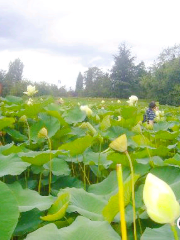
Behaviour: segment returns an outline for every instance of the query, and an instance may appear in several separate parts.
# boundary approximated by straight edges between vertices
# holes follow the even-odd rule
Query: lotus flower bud
[[[133,131],[137,133],[141,133],[142,131],[141,126],[138,122],[138,124],[132,128],[132,132]]]
[[[146,178],[146,179],[143,191],[143,199],[147,209],[147,212],[150,218],[154,221],[158,223],[163,224],[168,223],[173,224],[180,214],[180,207],[172,190],[168,184],[162,180],[150,173],[149,173]]]
[[[114,140],[114,141],[111,142],[109,146],[114,150],[121,152],[123,152],[127,151],[127,138],[125,134],[122,135]]]
[[[95,128],[88,122],[85,123],[84,121],[80,126],[80,128],[84,128],[83,129],[87,128],[92,136],[94,136],[96,133],[97,132]]]
[[[98,123],[100,121],[100,117],[97,115],[96,114],[95,118]]]
[[[27,122],[27,118],[26,115],[24,115],[20,117],[19,121],[22,122]]]
[[[80,106],[81,111],[84,111],[88,117],[92,115],[92,110],[86,105],[82,106]]]
[[[48,133],[46,128],[43,127],[38,133],[38,138],[44,138],[48,137]]]
[[[27,105],[30,105],[28,106],[33,105],[33,99],[31,98],[29,98],[27,102]]]

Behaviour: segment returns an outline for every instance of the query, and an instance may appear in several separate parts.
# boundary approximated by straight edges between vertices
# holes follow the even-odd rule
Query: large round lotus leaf
[[[107,204],[103,210],[103,215],[106,221],[107,220],[108,222],[112,222],[114,218],[117,214],[119,211],[119,193],[117,192],[116,194],[111,197],[110,198]],[[131,200],[132,192],[132,179],[133,178],[129,177],[124,181],[124,205],[127,206]],[[139,175],[134,175],[134,183],[136,182],[139,177]]]
[[[55,224],[49,224],[28,235],[25,240],[41,240],[39,239],[48,240],[79,240],[121,240],[121,238],[113,229],[108,222],[102,221],[92,221],[88,219],[81,216],[79,216],[69,227],[65,227],[58,230]]]
[[[65,113],[64,112],[65,120],[66,121],[70,124],[74,123],[81,122],[86,118],[86,115],[84,111],[81,111],[79,107],[76,107],[72,109]]]
[[[50,195],[51,196],[42,196],[37,192],[33,190],[27,189],[29,188],[23,189],[22,186],[17,182],[8,185],[14,194],[17,200],[20,212],[24,212],[37,208],[41,211],[48,209],[52,204],[54,201],[54,197]]]
[[[28,137],[22,134],[18,131],[14,129],[10,128],[6,128],[6,133],[12,137],[14,141],[22,142],[27,140],[28,138]]]
[[[11,190],[10,190],[6,184],[0,181],[0,239],[3,240],[8,240],[10,239],[15,228],[17,224],[19,215],[18,204],[14,195]]]
[[[82,189],[72,188],[68,188],[61,191],[60,194],[63,192],[67,192],[70,194],[70,198],[69,205],[67,211],[67,212],[71,213],[74,212],[78,212],[79,214],[92,220],[103,220],[102,211],[107,202],[108,201],[104,200],[103,196],[99,196],[92,193],[89,193]]]
[[[17,154],[10,154],[7,156],[3,156],[5,155],[0,154],[0,177],[8,175],[18,175],[20,174],[27,169],[28,166],[30,166],[30,164],[26,162],[23,162],[20,157],[19,158]]]
[[[50,161],[50,157],[51,155],[51,159],[58,155],[59,152],[60,154],[60,151],[54,150],[52,151],[49,150],[45,151],[30,151],[26,153],[19,153],[19,155],[24,162],[26,162],[30,163],[34,165],[40,166]]]
[[[43,122],[43,126],[47,129],[48,133],[48,137],[50,138],[55,135],[56,132],[58,131],[60,127],[60,123],[58,119],[52,116],[50,116],[45,113],[41,113],[40,112],[39,117],[42,121]]]
[[[62,150],[70,151],[71,156],[76,156],[74,155],[82,154],[87,148],[91,146],[93,139],[91,136],[87,135],[87,136],[76,139],[73,141],[66,143],[62,145],[57,149]]]
[[[21,236],[28,233],[33,231],[37,229],[40,223],[41,225],[42,221],[40,218],[40,217],[42,214],[42,212],[35,208],[33,210],[21,213],[18,223],[13,234],[15,236]]]
[[[112,196],[117,193],[118,189],[117,175],[116,171],[112,171],[108,176],[108,177],[103,180],[102,182],[95,184],[90,185],[88,189],[88,192],[93,193],[97,195],[103,195],[107,200]],[[124,180],[127,179],[130,173],[128,169],[126,168],[124,168],[123,171],[123,178]]]
[[[68,165],[66,161],[62,158],[55,158],[51,160],[52,171],[53,175],[58,176],[66,176],[70,175],[70,170]],[[43,165],[45,169],[48,169],[49,171],[50,167],[50,162],[46,163],[45,165]]]
[[[13,125],[14,121],[15,123],[15,118],[7,117],[0,117],[0,130],[6,127],[14,126]]]
[[[141,240],[153,240],[151,239],[158,240],[173,240],[174,238],[173,233],[169,224],[167,224],[159,228],[150,229],[152,228],[146,228],[146,229],[140,239]],[[180,232],[178,228],[177,229],[178,236],[180,239]]]

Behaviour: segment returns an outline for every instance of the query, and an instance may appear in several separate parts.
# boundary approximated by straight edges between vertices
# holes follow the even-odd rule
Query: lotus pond
[[[164,106],[159,106],[160,110],[165,112],[163,118],[159,118],[152,130],[145,124],[141,124],[145,110],[148,103],[140,100],[136,106],[129,106],[125,100],[120,102],[114,99],[74,99],[67,98],[59,102],[50,97],[36,98],[28,105],[26,99],[13,96],[1,97],[0,120],[0,240],[96,240],[117,240],[122,239],[121,224],[119,212],[118,185],[116,168],[117,164],[121,164],[123,173],[125,215],[128,240],[135,240],[134,231],[135,224],[137,239],[144,240],[156,239],[161,240],[170,240],[175,238],[169,224],[161,224],[149,219],[143,199],[143,190],[146,177],[149,172],[164,181],[172,188],[178,202],[180,199],[180,107]],[[132,177],[128,158],[126,154],[110,147],[112,142],[124,133],[127,138],[127,149],[135,173]],[[135,194],[135,222],[133,222],[133,214],[132,188]],[[83,111],[80,106],[88,105],[92,112]],[[175,226],[178,236],[180,239],[180,230]]]

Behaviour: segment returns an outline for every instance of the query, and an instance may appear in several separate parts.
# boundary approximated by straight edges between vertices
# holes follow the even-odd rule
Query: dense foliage
[[[119,45],[118,53],[114,57],[114,64],[108,72],[105,72],[96,66],[88,68],[89,69],[82,74],[80,71],[76,81],[75,90],[71,89],[67,90],[65,85],[58,88],[58,85],[41,82],[33,83],[29,80],[23,78],[23,68],[24,66],[20,59],[16,59],[14,62],[10,62],[8,71],[0,70],[0,81],[2,88],[2,96],[4,97],[10,94],[11,95],[22,96],[22,93],[29,84],[34,85],[39,89],[38,96],[47,95],[66,97],[68,96],[89,97],[104,97],[109,98],[113,97],[122,98],[127,98],[131,95],[136,95],[142,99],[152,99],[158,101],[162,104],[167,104],[177,106],[179,106],[180,102],[179,94],[180,88],[180,45],[176,45],[173,47],[165,49],[159,55],[157,59],[151,67],[146,67],[143,61],[139,63],[136,62],[136,58],[132,55],[131,50],[125,42]]]
[[[79,95],[77,90],[76,92],[78,96],[101,97],[110,97],[127,98],[131,95],[134,94],[139,96],[139,98],[153,99],[158,101],[162,104],[168,104],[172,105],[179,106],[180,102],[179,94],[180,86],[180,45],[175,45],[174,47],[165,49],[160,54],[155,63],[147,69],[143,61],[136,65],[135,62],[136,58],[132,55],[130,50],[124,42],[119,47],[119,51],[117,55],[114,56],[114,64],[112,68],[109,73],[105,73],[97,67],[92,67],[87,70],[84,74],[84,86]]]
[[[0,235],[2,240],[24,240],[38,240],[42,239],[65,240],[79,239],[84,240],[119,240],[121,235],[118,202],[118,188],[116,172],[116,163],[121,163],[123,168],[124,194],[128,239],[133,240],[133,225],[131,193],[132,177],[130,173],[129,163],[125,154],[109,148],[110,143],[122,134],[127,135],[128,150],[135,171],[134,180],[136,209],[136,222],[138,239],[145,240],[151,239],[168,240],[174,239],[169,224],[159,224],[152,221],[147,214],[142,197],[145,178],[148,173],[152,173],[169,184],[173,190],[178,201],[180,201],[180,162],[180,146],[179,142],[180,136],[179,107],[160,106],[160,110],[165,110],[165,116],[154,125],[154,129],[149,129],[146,124],[140,125],[147,102],[141,102],[136,106],[129,106],[125,100],[121,102],[114,99],[89,99],[81,98],[73,99],[65,98],[61,103],[51,98],[35,98],[32,104],[28,105],[26,97],[7,96],[1,99],[0,134],[0,211]]]

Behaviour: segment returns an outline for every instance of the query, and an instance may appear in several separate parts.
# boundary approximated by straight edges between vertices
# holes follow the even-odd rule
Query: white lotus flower
[[[35,86],[29,85],[27,87],[27,92],[23,92],[23,93],[29,95],[27,96],[32,96],[39,91],[37,90],[35,90]]]
[[[103,104],[106,102],[103,100],[100,102]]]
[[[180,207],[178,202],[177,201],[174,193],[168,184],[162,180],[150,173],[149,173],[146,178],[146,179],[143,191],[143,199],[147,209],[147,212],[150,218],[154,221],[158,223],[164,224],[167,223],[173,224],[180,214]]]
[[[158,111],[155,111],[156,116],[159,117],[163,117],[164,115],[164,111],[156,110]]]
[[[122,119],[122,117],[120,116],[118,116],[118,121],[121,121]]]
[[[31,98],[29,98],[27,102],[27,105],[33,105],[33,99]]]
[[[156,110],[155,112],[156,118],[153,120],[156,122],[163,121],[165,119],[164,116],[164,111]]]
[[[85,112],[87,116],[91,116],[92,115],[92,111],[87,105],[84,105],[80,106],[81,111],[84,111]]]
[[[129,96],[129,100],[127,101],[129,104],[129,106],[131,106],[135,105],[136,106],[138,101],[138,97],[134,95],[133,94],[130,98]]]
[[[64,102],[64,100],[62,98],[58,98],[56,102],[59,104],[63,104]]]
[[[117,103],[121,103],[121,101],[119,100],[117,100]]]

